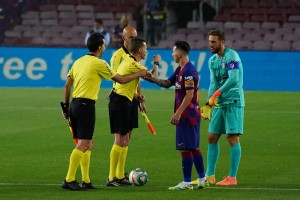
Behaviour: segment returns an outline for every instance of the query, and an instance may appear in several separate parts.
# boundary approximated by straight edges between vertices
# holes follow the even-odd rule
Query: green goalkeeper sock
[[[219,143],[215,143],[217,144],[208,144],[207,159],[207,165],[206,176],[208,176],[215,175],[215,171],[217,162],[219,157],[219,152],[220,150]]]
[[[232,177],[236,177],[240,161],[241,155],[241,147],[239,142],[238,144],[237,144],[233,146],[231,146],[230,151],[230,169],[229,176]]]

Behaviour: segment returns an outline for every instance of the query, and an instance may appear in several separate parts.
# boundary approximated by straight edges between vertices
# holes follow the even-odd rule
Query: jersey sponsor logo
[[[193,80],[193,77],[191,76],[186,76],[188,77],[184,77],[185,81],[189,81]]]

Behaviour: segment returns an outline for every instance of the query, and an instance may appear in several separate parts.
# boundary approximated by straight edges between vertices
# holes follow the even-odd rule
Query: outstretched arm
[[[171,82],[169,80],[165,79],[159,79],[158,77],[151,75],[152,76],[143,77],[144,79],[148,81],[156,84],[162,87],[168,88],[172,86]]]
[[[116,82],[120,83],[121,84],[125,84],[135,79],[140,77],[144,77],[148,75],[148,73],[146,69],[142,69],[137,72],[131,74],[125,75],[121,75],[117,73],[112,79],[113,80]]]

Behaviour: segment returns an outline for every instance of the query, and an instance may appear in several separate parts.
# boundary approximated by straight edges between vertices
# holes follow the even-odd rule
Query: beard
[[[219,52],[221,49],[221,45],[218,46],[212,49],[210,48],[211,53],[215,53],[214,54]]]

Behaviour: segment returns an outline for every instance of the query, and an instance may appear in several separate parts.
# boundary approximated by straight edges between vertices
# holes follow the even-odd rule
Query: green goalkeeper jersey
[[[225,48],[224,52],[221,59],[219,59],[217,54],[215,54],[210,58],[208,63],[210,72],[210,84],[208,94],[208,98],[210,98],[214,92],[218,89],[223,93],[218,99],[218,103],[220,107],[235,106],[245,106],[244,100],[243,83],[243,66],[240,58],[238,54],[235,50],[229,48]]]

